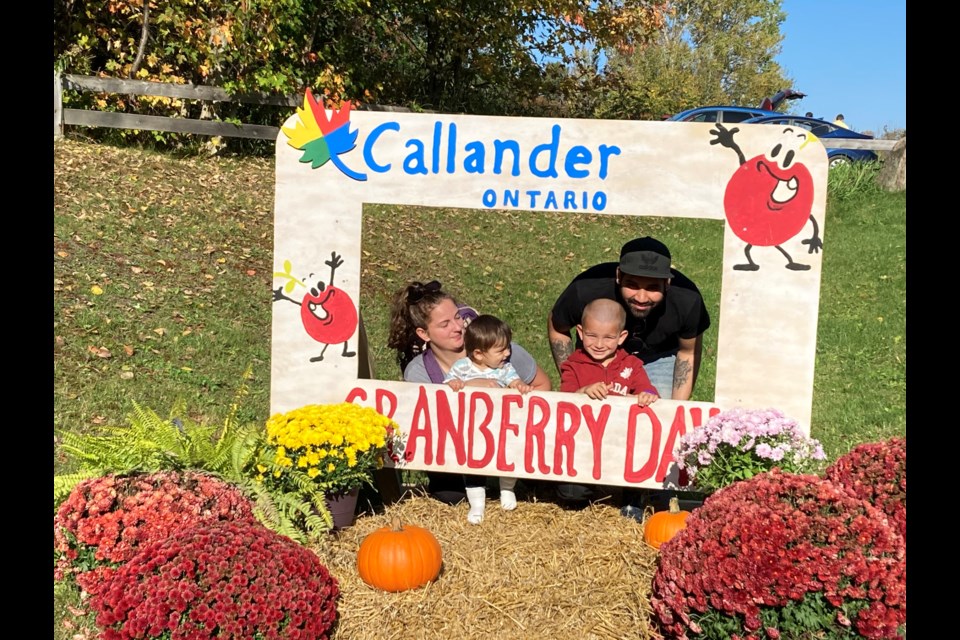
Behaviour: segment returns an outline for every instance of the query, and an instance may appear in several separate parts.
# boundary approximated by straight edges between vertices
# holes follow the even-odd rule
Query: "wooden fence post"
[[[54,71],[53,83],[54,103],[54,140],[60,139],[63,135],[63,120],[62,97],[62,80],[60,72]]]

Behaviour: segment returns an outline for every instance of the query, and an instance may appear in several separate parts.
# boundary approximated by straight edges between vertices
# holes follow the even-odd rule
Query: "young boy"
[[[612,299],[597,299],[586,305],[576,329],[582,345],[560,366],[561,382],[560,391],[583,393],[596,400],[604,399],[610,395],[636,396],[639,406],[646,406],[660,398],[644,369],[642,360],[620,348],[629,334],[625,329],[626,312],[621,304]],[[561,483],[557,487],[557,496],[568,501],[579,502],[593,497],[595,490],[585,485]],[[609,494],[609,487],[600,490]]]
[[[464,328],[464,345],[467,356],[454,362],[444,380],[456,392],[478,380],[493,380],[501,386],[511,388],[525,394],[534,388],[525,383],[508,360],[513,332],[507,324],[494,316],[485,314],[477,317]],[[468,523],[479,524],[483,521],[486,499],[486,482],[478,486],[475,482],[466,482],[466,492],[469,504]],[[517,505],[515,492],[516,478],[499,477],[501,507],[505,510],[514,510]]]
[[[560,391],[584,393],[593,399],[605,399],[608,395],[635,396],[639,406],[647,406],[659,398],[657,391],[645,372],[642,361],[620,348],[628,336],[625,329],[626,313],[622,305],[611,299],[596,299],[584,308],[580,324],[576,328],[582,344],[561,366],[561,382]]]

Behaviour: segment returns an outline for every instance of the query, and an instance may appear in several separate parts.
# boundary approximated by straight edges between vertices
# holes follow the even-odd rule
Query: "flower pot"
[[[326,505],[333,518],[334,524],[333,530],[336,531],[350,526],[354,523],[359,491],[359,487],[355,487],[346,492],[326,493]]]

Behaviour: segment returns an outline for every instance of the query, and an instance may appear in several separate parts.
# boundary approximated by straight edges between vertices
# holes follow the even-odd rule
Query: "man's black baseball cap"
[[[661,242],[649,236],[632,240],[623,245],[620,254],[619,270],[623,273],[638,276],[642,276],[661,279],[668,279],[672,277],[671,268],[671,255],[669,249]]]

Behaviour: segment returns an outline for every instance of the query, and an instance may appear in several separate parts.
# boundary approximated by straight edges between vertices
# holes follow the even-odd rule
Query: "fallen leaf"
[[[88,614],[87,610],[78,608],[71,605],[67,605],[67,609],[75,616],[84,616]]]
[[[100,286],[96,285],[94,285],[90,289],[92,294],[98,296],[103,294],[103,290]]]
[[[70,255],[68,252],[64,251],[58,251],[57,254],[59,257],[64,258],[68,257]]]
[[[134,353],[134,349],[132,346],[128,345],[124,345],[123,348],[127,356],[132,356]]]
[[[134,373],[131,371],[124,371],[120,373],[120,378],[124,380],[130,380],[134,378]]]
[[[143,269],[143,268],[135,266],[131,266],[131,270],[134,274],[138,274],[142,273]]]
[[[104,347],[99,347],[91,345],[92,346],[88,346],[88,352],[98,357],[103,358],[109,358],[113,356],[110,351]]]
[[[160,327],[153,329],[154,333],[160,336],[161,336],[165,335],[166,331],[164,328]]]
[[[245,273],[249,276],[255,276],[257,272],[256,271],[255,269],[248,269]]]
[[[93,416],[95,417],[91,418],[91,423],[95,425],[101,425],[105,423],[107,419],[103,416]]]

